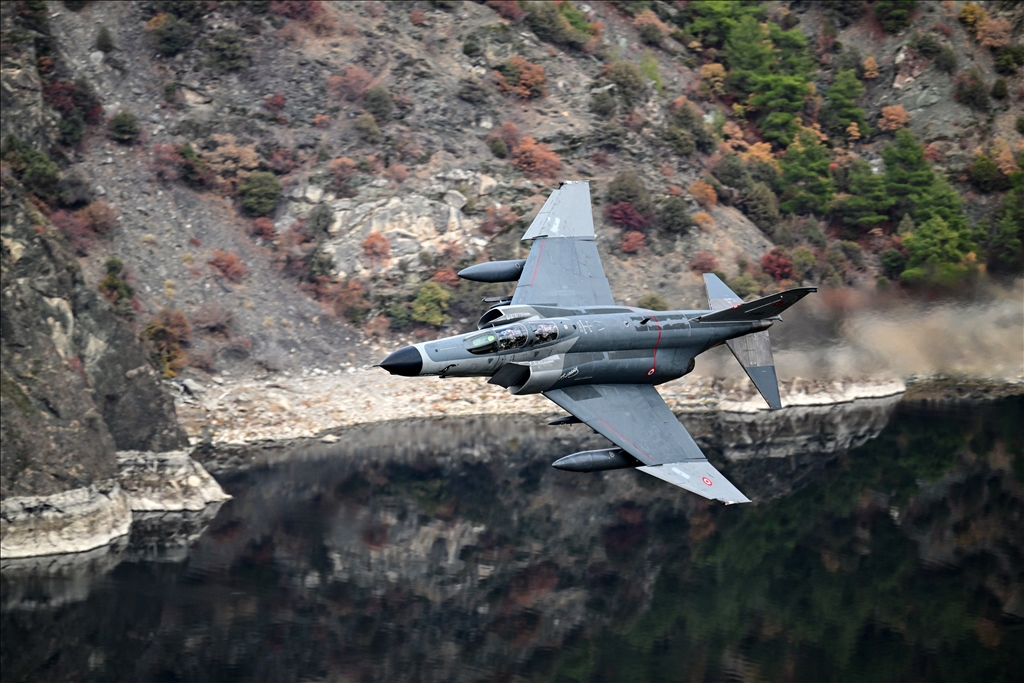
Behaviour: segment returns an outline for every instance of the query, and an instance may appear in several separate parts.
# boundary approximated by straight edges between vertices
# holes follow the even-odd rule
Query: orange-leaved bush
[[[910,117],[902,105],[887,106],[882,108],[880,118],[878,122],[879,128],[886,131],[894,131],[898,130],[906,125]]]
[[[544,143],[538,143],[532,136],[523,137],[513,151],[512,156],[514,165],[525,173],[529,177],[533,179],[553,177],[561,168],[561,158]]]
[[[689,192],[698,203],[703,206],[708,207],[714,206],[717,201],[717,195],[713,187],[709,184],[701,180],[697,180],[689,186]]]
[[[694,222],[703,230],[707,230],[715,225],[714,219],[707,212],[699,212],[693,216]]]
[[[387,238],[379,232],[372,231],[361,244],[365,256],[374,262],[380,262],[390,257],[390,244]]]
[[[542,65],[532,63],[520,56],[515,55],[495,72],[495,81],[497,86],[502,93],[515,95],[523,99],[533,99],[543,97],[546,93],[546,78]]]
[[[619,248],[625,253],[635,253],[645,246],[646,242],[646,237],[643,232],[635,231],[629,231],[624,234]]]

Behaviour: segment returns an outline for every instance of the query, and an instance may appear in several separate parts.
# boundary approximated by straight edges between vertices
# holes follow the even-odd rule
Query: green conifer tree
[[[862,136],[868,135],[871,131],[865,119],[865,111],[855,105],[866,90],[856,76],[855,71],[851,69],[839,73],[832,85],[827,91],[826,102],[821,114],[821,121],[824,127],[831,132],[840,134],[844,133],[851,123],[856,123]]]
[[[812,213],[820,215],[833,196],[835,188],[830,169],[831,160],[828,151],[812,131],[804,130],[788,148],[781,162],[783,170],[781,182],[783,201],[780,206],[782,210],[800,215]]]
[[[887,220],[887,212],[894,202],[886,192],[884,178],[880,175],[874,174],[869,164],[865,161],[858,159],[853,162],[847,172],[847,188],[849,196],[839,203],[835,210],[835,214],[851,232],[856,233],[867,231],[876,225]]]

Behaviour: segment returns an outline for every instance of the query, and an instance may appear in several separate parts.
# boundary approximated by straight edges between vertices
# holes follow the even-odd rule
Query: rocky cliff
[[[44,497],[65,492],[84,499],[76,503],[120,520],[99,535],[118,529],[132,515],[117,485],[117,451],[170,451],[188,443],[177,422],[174,406],[132,324],[130,307],[116,310],[93,282],[88,280],[69,242],[46,216],[45,187],[63,193],[76,182],[67,176],[60,178],[56,164],[47,157],[61,135],[52,113],[43,103],[37,46],[46,45],[46,34],[36,31],[34,40],[21,39],[5,49],[2,78],[4,151],[18,157],[6,156],[0,186],[2,252],[0,330],[2,393],[0,397],[0,436],[3,446],[0,493],[4,500],[29,496]],[[12,9],[5,6],[5,26],[10,27]],[[10,520],[4,508],[5,543]],[[46,498],[38,498],[39,505],[47,508]]]

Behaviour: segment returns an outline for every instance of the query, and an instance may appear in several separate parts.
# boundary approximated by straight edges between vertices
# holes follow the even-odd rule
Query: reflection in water
[[[91,584],[59,600],[46,600],[46,574],[4,571],[1,660],[5,680],[186,681],[410,680],[695,681],[744,680],[1010,680],[1023,660],[1024,582],[1022,400],[930,410],[907,406],[877,405],[849,410],[845,426],[808,414],[788,424],[727,423],[736,416],[706,417],[701,444],[734,461],[723,469],[763,502],[748,506],[720,507],[630,471],[580,475],[550,469],[550,461],[592,440],[582,427],[534,431],[529,420],[443,421],[448,448],[430,428],[409,431],[410,442],[390,449],[367,431],[367,446],[349,440],[332,451],[309,449],[284,463],[222,478],[234,497],[186,552],[151,549],[138,539],[120,552],[120,564],[95,568]],[[759,445],[770,434],[775,447]]]

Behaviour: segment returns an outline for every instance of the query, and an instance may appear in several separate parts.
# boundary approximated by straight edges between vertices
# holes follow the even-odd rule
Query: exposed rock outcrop
[[[88,551],[103,546],[128,533],[133,518],[129,499],[115,480],[107,480],[98,484],[41,497],[33,496],[10,498],[3,501],[0,516],[0,548],[5,559]]]
[[[18,185],[5,181],[0,198],[3,214],[2,285],[3,306],[0,315],[0,328],[3,357],[0,435],[4,441],[0,495],[45,495],[88,486],[114,475],[116,449],[167,451],[184,443],[171,399],[162,388],[145,351],[132,330],[85,280],[80,267],[61,236],[27,203]]]
[[[217,505],[230,498],[200,464],[194,462],[185,451],[158,454],[133,451],[118,453],[118,475],[89,486],[44,496],[9,497],[0,504],[0,544],[4,560],[90,551],[100,548],[128,534],[137,513],[142,527],[153,537],[153,529],[161,527],[159,514],[154,522],[153,513],[205,512],[213,504]],[[207,521],[213,516],[203,514],[202,518]]]

